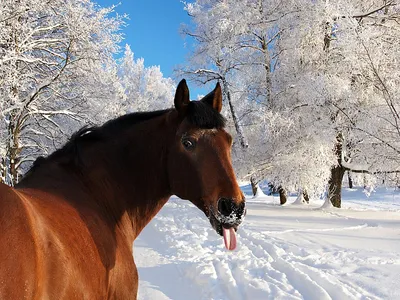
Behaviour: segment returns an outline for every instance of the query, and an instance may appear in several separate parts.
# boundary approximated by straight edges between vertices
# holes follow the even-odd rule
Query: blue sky
[[[184,64],[189,52],[191,39],[183,37],[180,31],[181,24],[190,24],[190,18],[184,10],[184,6],[180,0],[99,0],[95,0],[99,5],[108,7],[109,6],[120,3],[116,10],[120,15],[125,13],[129,15],[129,20],[126,20],[127,26],[123,30],[125,37],[123,44],[129,44],[136,58],[143,57],[146,66],[159,65],[165,77],[172,77],[174,68],[180,64]],[[192,99],[196,98],[197,93],[205,93],[202,89],[193,84],[189,84]],[[176,82],[182,78],[174,78]]]

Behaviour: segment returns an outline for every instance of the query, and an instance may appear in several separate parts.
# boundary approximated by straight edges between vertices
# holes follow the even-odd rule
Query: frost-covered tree
[[[89,0],[53,1],[23,0],[4,0],[0,4],[0,180],[8,184],[14,184],[25,164],[39,155],[48,153],[53,148],[82,121],[97,121],[112,113],[113,105],[105,104],[104,98],[111,102],[121,90],[118,85],[116,67],[112,56],[118,49],[118,43],[121,37],[118,31],[121,24],[121,17],[113,18],[109,16],[113,8],[100,8]]]
[[[199,42],[191,59],[192,73],[206,81],[211,80],[225,80],[228,84],[239,123],[249,142],[249,150],[235,149],[236,162],[243,177],[267,178],[277,184],[288,188],[322,192],[327,186],[329,200],[336,206],[340,208],[341,184],[345,171],[376,174],[396,174],[400,169],[397,164],[399,158],[398,133],[399,46],[399,2],[394,0],[374,1],[280,1],[264,0],[232,1],[199,0],[185,5],[195,22],[195,30],[186,31]]]
[[[129,45],[126,45],[124,55],[122,59],[120,59],[118,67],[118,73],[124,92],[124,96],[126,100],[124,109],[129,112],[164,109],[173,106],[173,99],[176,86],[174,82],[171,78],[164,78],[159,66],[145,67],[143,57],[135,60],[134,55]]]
[[[235,59],[232,55],[235,48],[237,48],[235,37],[235,30],[232,30],[232,26],[230,16],[232,8],[229,1],[224,1],[207,0],[194,3],[186,3],[185,8],[188,13],[192,18],[192,21],[195,26],[193,30],[188,27],[184,28],[184,33],[196,40],[196,47],[191,55],[189,65],[183,72],[194,80],[202,84],[208,83],[212,81],[220,81],[223,88],[224,98],[228,103],[228,114],[234,126],[240,146],[244,148],[248,148],[248,142],[246,138],[241,125],[236,107],[240,93],[237,88],[237,86],[232,79],[237,73],[238,68],[243,64],[239,60]]]
[[[279,73],[281,85],[286,87],[284,97],[291,99],[303,110],[312,107],[319,118],[315,124],[326,135],[330,135],[335,141],[332,147],[336,156],[336,162],[331,167],[331,173],[328,185],[328,199],[337,207],[341,207],[341,187],[343,176],[347,170],[355,172],[384,173],[398,171],[398,166],[394,165],[398,148],[395,143],[396,129],[396,115],[398,100],[395,95],[398,94],[399,62],[397,46],[400,42],[399,35],[399,3],[394,1],[311,1],[304,3],[298,16],[292,19],[293,29],[282,34],[280,43],[286,50],[287,54],[282,57]]]
[[[286,3],[279,1],[217,1],[207,0],[185,5],[196,26],[194,30],[186,30],[187,34],[195,38],[198,42],[191,58],[189,72],[204,82],[215,80],[222,81],[226,94],[225,98],[233,109],[232,117],[238,133],[238,143],[234,144],[235,164],[240,176],[251,180],[253,184],[266,177],[278,185],[287,185],[287,188],[296,188],[301,185],[314,187],[309,189],[314,191],[315,179],[305,175],[300,178],[299,174],[306,174],[304,167],[309,166],[310,172],[318,176],[318,171],[312,170],[310,162],[312,151],[308,151],[309,156],[294,156],[290,163],[286,155],[289,150],[293,153],[300,153],[305,145],[301,138],[309,133],[302,132],[305,126],[291,125],[294,119],[302,119],[293,115],[295,112],[278,103],[280,93],[276,81],[277,65],[282,51],[278,44],[282,31],[290,29],[289,23],[279,22],[297,13],[297,4],[293,0]],[[247,137],[249,148],[243,147],[242,136]],[[304,172],[293,172],[293,169],[302,169]],[[320,152],[316,151],[313,155],[319,157]],[[283,134],[289,130],[292,134]],[[287,118],[288,122],[283,122]]]

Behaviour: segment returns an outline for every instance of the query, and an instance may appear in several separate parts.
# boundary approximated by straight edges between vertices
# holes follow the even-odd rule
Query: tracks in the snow
[[[155,222],[150,223],[149,234],[141,237],[151,246],[166,260],[174,263],[185,282],[190,282],[194,290],[202,291],[192,299],[238,300],[291,299],[380,299],[375,295],[351,281],[347,273],[363,264],[362,260],[352,256],[352,251],[346,252],[338,246],[321,243],[320,247],[302,248],[306,245],[314,245],[317,233],[329,234],[336,231],[364,230],[368,225],[362,223],[340,228],[304,229],[275,231],[274,234],[258,230],[256,222],[251,222],[251,212],[248,213],[249,224],[241,227],[238,232],[238,249],[233,252],[225,251],[221,238],[212,229],[207,220],[198,209],[186,202],[171,201],[166,206],[162,215],[157,216]],[[305,243],[292,242],[290,238],[296,235],[304,235]]]

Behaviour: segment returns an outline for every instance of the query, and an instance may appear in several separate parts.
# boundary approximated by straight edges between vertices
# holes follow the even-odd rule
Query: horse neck
[[[107,163],[100,164],[93,162],[101,168],[96,167],[87,179],[94,183],[96,199],[107,211],[112,211],[114,216],[120,219],[118,226],[133,232],[134,239],[157,213],[171,196],[167,168],[167,158],[169,145],[174,137],[174,128],[167,124],[167,114],[159,117],[137,124],[133,130],[128,130],[117,137],[106,146],[100,161],[107,159]]]
[[[134,125],[133,129],[126,130],[121,133],[116,133],[111,140],[102,141],[100,146],[80,150],[80,158],[85,166],[71,177],[68,170],[63,170],[57,175],[57,170],[49,168],[45,185],[41,183],[44,178],[37,178],[34,182],[42,184],[38,188],[48,192],[61,191],[63,198],[71,197],[68,191],[74,189],[74,185],[82,187],[84,191],[78,200],[86,202],[90,201],[95,203],[99,213],[113,222],[128,238],[131,243],[168,200],[171,195],[169,184],[167,166],[167,159],[169,144],[174,138],[174,127],[167,124],[168,114]],[[78,201],[71,198],[71,202]],[[22,183],[22,187],[27,185]]]

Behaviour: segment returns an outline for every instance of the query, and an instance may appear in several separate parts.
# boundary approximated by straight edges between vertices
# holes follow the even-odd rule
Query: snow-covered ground
[[[139,273],[139,299],[208,300],[215,299],[234,300],[249,299],[253,300],[264,299],[400,299],[400,191],[380,189],[368,198],[359,189],[343,191],[343,209],[321,209],[322,201],[315,201],[308,205],[292,205],[296,197],[291,197],[288,205],[280,206],[278,196],[261,196],[255,199],[248,197],[247,204],[248,211],[244,223],[237,232],[238,246],[235,251],[230,252],[225,249],[223,239],[214,232],[205,216],[188,202],[173,197],[144,230],[134,244],[134,255]]]

